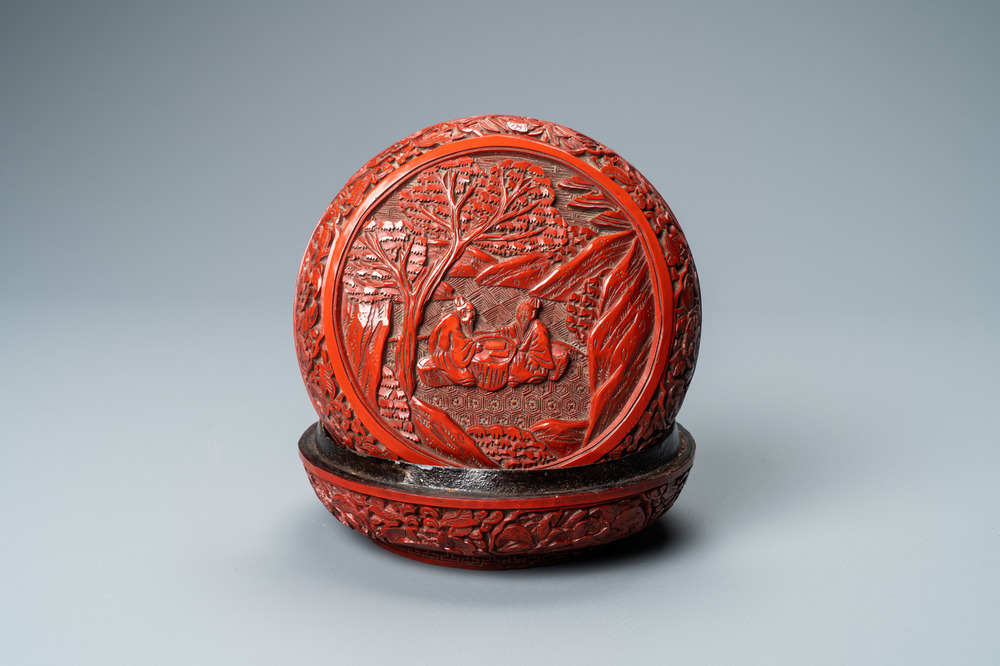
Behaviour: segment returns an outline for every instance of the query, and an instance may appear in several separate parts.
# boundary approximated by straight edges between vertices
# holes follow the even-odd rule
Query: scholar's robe
[[[423,382],[431,386],[443,386],[451,384],[474,385],[476,381],[472,373],[468,368],[476,351],[476,342],[464,333],[459,317],[453,313],[445,316],[433,330],[428,341],[430,356],[421,360],[418,364],[418,374]]]

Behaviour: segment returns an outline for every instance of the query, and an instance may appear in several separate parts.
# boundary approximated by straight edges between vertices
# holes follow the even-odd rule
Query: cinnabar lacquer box
[[[565,127],[520,116],[483,116],[442,123],[413,134],[374,157],[349,180],[327,209],[308,244],[299,274],[294,313],[295,339],[302,375],[320,420],[300,438],[300,454],[316,494],[338,519],[390,550],[418,560],[470,568],[521,568],[573,557],[646,528],[669,508],[685,483],[693,458],[694,440],[674,421],[695,368],[702,316],[697,275],[685,237],[664,199],[636,169],[606,146]]]

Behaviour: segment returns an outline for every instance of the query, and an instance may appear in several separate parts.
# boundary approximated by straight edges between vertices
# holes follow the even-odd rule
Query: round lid
[[[309,242],[299,275],[295,309],[296,345],[303,377],[322,424],[335,442],[360,453],[421,464],[461,467],[545,468],[581,465],[626,455],[660,440],[670,430],[695,366],[700,329],[700,299],[694,263],[677,221],[660,195],[632,166],[606,147],[563,126],[521,117],[481,116],[434,125],[386,149],[357,172],[331,203]]]

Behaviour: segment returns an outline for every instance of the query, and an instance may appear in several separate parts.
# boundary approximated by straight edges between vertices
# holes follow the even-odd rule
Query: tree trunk
[[[416,363],[416,350],[418,331],[422,323],[424,307],[442,281],[445,273],[460,253],[468,244],[459,244],[451,247],[441,261],[424,274],[426,278],[417,284],[413,296],[404,300],[403,329],[400,333],[396,349],[396,375],[407,398],[412,397],[416,387],[415,367]]]
[[[396,350],[396,376],[407,399],[413,395],[415,388],[415,374],[417,331],[420,323],[418,319],[422,319],[422,305],[413,305],[406,311],[403,320],[403,328],[398,339]]]

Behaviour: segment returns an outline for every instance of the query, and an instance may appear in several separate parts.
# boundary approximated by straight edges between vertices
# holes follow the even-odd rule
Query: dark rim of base
[[[441,496],[506,499],[554,496],[570,493],[590,493],[625,487],[663,476],[679,466],[692,454],[694,442],[689,432],[678,424],[674,425],[664,439],[635,453],[619,459],[566,468],[516,470],[445,467],[422,465],[373,457],[356,453],[336,443],[317,422],[304,432],[299,442],[300,452],[308,462],[339,477],[373,487],[392,489],[433,496]]]

